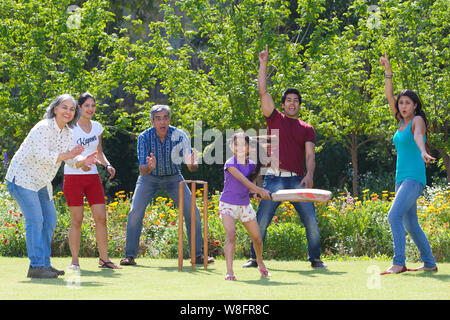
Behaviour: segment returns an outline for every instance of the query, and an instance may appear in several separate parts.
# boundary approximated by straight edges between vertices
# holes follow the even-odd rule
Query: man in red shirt
[[[267,91],[266,76],[268,60],[268,46],[259,55],[260,65],[258,77],[258,87],[261,103],[261,108],[267,122],[269,134],[278,136],[278,150],[271,150],[272,159],[278,152],[278,162],[275,168],[271,167],[265,176],[263,188],[272,192],[283,189],[312,188],[315,165],[315,150],[316,135],[312,126],[298,119],[301,100],[300,92],[294,88],[289,88],[283,94],[282,101],[283,114],[276,109],[273,99]],[[320,259],[320,237],[317,218],[316,219],[314,204],[310,202],[292,202],[302,221],[305,226],[308,248],[309,259],[312,267],[321,268],[327,267]],[[262,238],[264,243],[267,229],[275,213],[276,208],[282,203],[269,200],[261,200],[257,213],[257,218]],[[256,267],[256,255],[251,245],[251,258],[243,267]],[[303,165],[304,161],[306,165],[306,175]]]

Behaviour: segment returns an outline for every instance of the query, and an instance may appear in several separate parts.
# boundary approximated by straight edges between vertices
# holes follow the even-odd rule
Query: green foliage
[[[387,218],[393,194],[386,191],[379,195],[365,190],[360,198],[354,198],[347,194],[337,195],[326,204],[316,204],[316,213],[319,223],[322,252],[324,256],[358,257],[363,256],[375,257],[380,256],[393,256],[392,237]],[[139,256],[176,258],[178,250],[178,225],[176,204],[168,198],[159,195],[147,208],[143,222]],[[286,202],[280,205],[272,222],[267,231],[264,252],[265,258],[287,260],[308,258],[305,230],[296,212],[291,204]],[[418,200],[418,213],[419,221],[429,241],[437,261],[444,262],[449,260],[449,252],[450,239],[448,229],[450,221],[450,192],[448,187],[426,188],[425,195]],[[5,186],[0,186],[0,256],[26,256],[25,233],[25,221],[17,205],[7,191]],[[127,215],[130,209],[131,195],[119,190],[115,199],[107,204],[107,218],[109,253],[110,257],[123,257],[125,248]],[[218,211],[219,193],[214,193],[209,200],[208,211],[208,244],[210,256],[223,256],[223,247],[226,241],[224,228]],[[68,232],[70,225],[70,214],[61,192],[53,197],[59,215],[52,245],[52,255],[57,256],[70,256],[68,241]],[[86,204],[81,236],[80,256],[98,256],[95,235],[95,222]],[[248,258],[250,254],[250,237],[241,223],[236,221],[237,237],[235,247],[235,258]],[[414,243],[407,237],[406,252],[408,260],[419,261],[420,255]],[[186,232],[184,232],[184,258],[189,256]],[[199,210],[203,212],[201,197],[197,197]],[[252,199],[252,204],[256,210],[258,202]]]
[[[264,245],[264,249],[266,253],[266,258],[271,259],[285,260],[298,259],[306,260],[308,256],[307,245],[305,230],[300,224],[289,222],[281,223],[271,224],[268,229],[266,239]]]
[[[132,191],[138,167],[128,164],[135,160],[135,135],[149,127],[149,108],[156,102],[169,103],[173,110],[172,124],[194,133],[194,121],[203,120],[203,129],[262,128],[265,124],[259,106],[257,90],[258,53],[268,44],[270,49],[269,73],[269,90],[278,106],[282,91],[291,86],[299,88],[304,100],[299,117],[315,126],[317,133],[318,164],[330,162],[319,151],[329,154],[340,152],[337,172],[327,174],[328,166],[317,166],[316,175],[325,188],[343,188],[352,180],[352,191],[356,195],[370,175],[389,181],[387,170],[393,171],[394,152],[391,140],[396,124],[390,114],[384,97],[383,70],[379,63],[379,56],[387,50],[394,72],[395,91],[405,88],[416,90],[422,99],[430,123],[427,141],[442,170],[447,169],[447,181],[450,173],[449,116],[449,3],[444,0],[379,1],[372,4],[362,0],[312,0],[292,2],[278,0],[210,1],[203,0],[151,1],[134,0],[125,4],[114,0],[94,0],[78,1],[79,9],[69,1],[5,0],[0,2],[0,101],[3,110],[0,116],[0,148],[7,150],[10,158],[31,127],[42,118],[46,107],[55,96],[67,92],[75,95],[88,90],[97,97],[98,105],[96,117],[105,127],[105,149],[109,158],[114,152],[131,156],[117,155],[116,170],[126,173],[110,186],[112,194],[122,188]],[[210,167],[201,169],[205,176],[220,176],[221,168],[213,175]],[[160,9],[159,19],[154,18],[156,9]],[[118,139],[121,153],[114,149]],[[134,144],[124,149],[124,144]]]
[[[100,0],[86,1],[82,7],[72,12],[69,8],[70,1],[49,1],[45,5],[39,1],[15,1],[5,0],[0,3],[0,44],[2,55],[0,62],[0,103],[3,107],[3,111],[0,117],[0,134],[5,135],[13,135],[22,139],[28,131],[37,121],[41,119],[49,102],[56,96],[66,92],[75,93],[91,89],[95,94],[107,85],[98,79],[99,68],[89,64],[89,56],[100,41],[104,41],[105,36],[104,29],[107,23],[112,20],[111,14],[107,11],[108,1]],[[112,90],[107,86],[106,91]]]

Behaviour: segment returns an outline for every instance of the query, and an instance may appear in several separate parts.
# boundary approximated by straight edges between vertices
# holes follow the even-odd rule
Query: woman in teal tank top
[[[427,238],[418,222],[417,211],[417,200],[424,190],[426,183],[425,165],[435,160],[425,149],[425,138],[427,121],[421,102],[416,93],[410,90],[402,90],[396,99],[393,94],[392,71],[386,52],[380,59],[380,63],[385,67],[385,92],[392,114],[401,123],[393,139],[397,154],[395,185],[396,195],[391,206],[388,217],[393,236],[394,250],[393,265],[381,274],[393,274],[408,271],[437,271],[437,267]],[[410,235],[419,250],[424,266],[414,269],[406,269],[405,247],[406,239],[405,228]]]

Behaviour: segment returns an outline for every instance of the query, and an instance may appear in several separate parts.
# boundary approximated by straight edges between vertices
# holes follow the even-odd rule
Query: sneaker
[[[197,256],[195,262],[197,264],[203,264],[204,262],[204,257],[202,256]],[[213,257],[208,257],[207,259],[208,264],[211,263],[213,263],[215,261]]]
[[[120,265],[136,265],[136,263],[134,257],[127,257],[125,258],[120,261]]]
[[[54,272],[58,275],[64,275],[65,273],[65,271],[61,270],[57,270],[57,269],[51,266],[49,268],[50,271]]]
[[[256,261],[257,260],[252,258],[250,259],[249,259],[247,263],[246,263],[241,267],[245,268],[254,267],[254,268],[258,267],[258,265]]]
[[[27,276],[29,278],[56,278],[58,277],[57,273],[50,270],[50,268],[43,267],[31,267],[30,265]]]
[[[315,260],[311,261],[311,267],[316,268],[327,268],[327,264],[326,266],[320,259],[313,259]]]

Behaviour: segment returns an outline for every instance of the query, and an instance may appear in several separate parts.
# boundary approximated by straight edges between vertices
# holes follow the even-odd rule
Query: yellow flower
[[[114,207],[118,205],[118,202],[116,201],[109,204],[111,205],[109,206]]]

